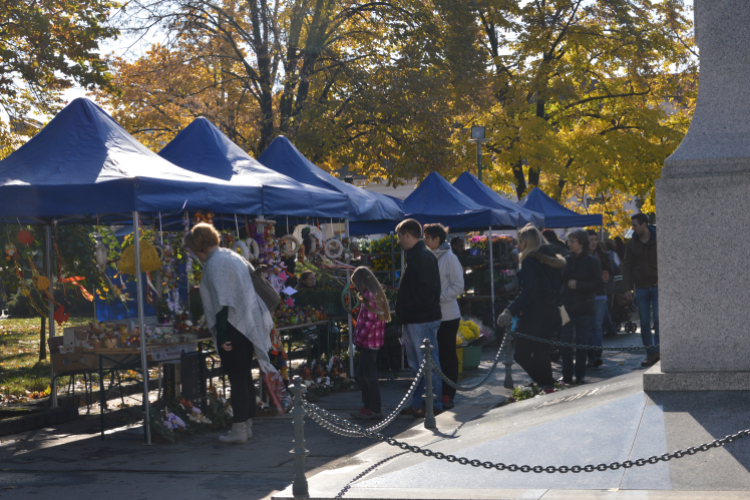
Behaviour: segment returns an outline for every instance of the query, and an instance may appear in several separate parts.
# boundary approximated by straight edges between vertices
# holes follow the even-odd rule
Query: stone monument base
[[[750,372],[730,372],[726,371],[720,372],[677,372],[663,373],[661,367],[661,363],[657,363],[643,374],[643,386],[645,392],[697,391],[750,391]]]

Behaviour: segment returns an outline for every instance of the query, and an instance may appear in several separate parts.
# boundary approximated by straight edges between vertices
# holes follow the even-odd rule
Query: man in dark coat
[[[575,230],[568,235],[568,244],[571,254],[567,257],[562,277],[563,283],[563,304],[570,318],[569,322],[562,328],[561,341],[581,345],[588,345],[591,338],[596,307],[595,301],[596,291],[600,288],[602,281],[602,270],[600,262],[589,254],[589,248],[590,242],[588,233],[583,230]],[[563,348],[562,352],[563,368],[563,383],[572,383],[574,371],[578,383],[583,383],[585,379],[587,356],[587,349],[575,349],[575,364],[573,360],[573,348]]]
[[[423,360],[423,353],[420,347],[426,338],[434,348],[431,355],[433,361],[439,368],[439,357],[437,333],[442,317],[440,305],[441,285],[437,259],[426,246],[422,238],[422,227],[415,219],[406,219],[397,226],[396,231],[400,246],[406,251],[405,260],[405,268],[399,287],[396,303],[396,313],[403,326],[403,335],[406,352],[410,368],[416,374]],[[403,410],[402,414],[411,414],[418,418],[425,416],[425,410],[422,406],[422,397],[425,391],[424,377],[420,382],[413,396],[412,405]],[[435,394],[435,410],[441,411],[442,386],[440,377],[433,371],[433,390]]]
[[[640,213],[632,216],[633,237],[626,243],[623,267],[623,283],[627,298],[632,299],[632,291],[635,287],[635,298],[639,311],[642,339],[644,346],[652,346],[659,343],[658,283],[658,270],[656,229],[648,225],[648,217],[644,214]],[[648,351],[647,359],[641,365],[645,367],[651,366],[660,360],[659,348],[653,348]],[[654,332],[652,337],[651,327],[652,311]]]

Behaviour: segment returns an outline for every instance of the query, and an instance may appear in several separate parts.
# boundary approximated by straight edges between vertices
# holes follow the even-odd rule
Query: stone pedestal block
[[[750,119],[750,51],[750,3],[746,0],[695,0],[696,37],[700,48],[701,66],[698,102],[689,131],[681,145],[665,163],[661,179],[656,184],[656,196],[659,255],[659,294],[661,366],[653,369],[643,378],[645,390],[704,390],[750,390],[750,282],[747,245],[742,235],[750,220]]]

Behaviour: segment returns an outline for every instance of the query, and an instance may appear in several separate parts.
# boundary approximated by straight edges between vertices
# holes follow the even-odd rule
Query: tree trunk
[[[39,356],[39,360],[42,361],[47,358],[46,347],[46,322],[47,318],[44,316],[42,316],[41,319],[40,337]]]
[[[258,154],[262,153],[275,137],[273,90],[272,64],[267,35],[269,27],[265,14],[266,2],[261,0],[259,8],[254,1],[250,3],[253,34],[253,43],[258,65],[258,82],[260,89],[260,107],[262,119],[260,126],[260,138],[258,146]]]
[[[527,188],[527,184],[523,169],[523,160],[519,159],[513,167],[512,170],[514,175],[516,179],[516,186],[517,196],[519,200],[522,198]]]

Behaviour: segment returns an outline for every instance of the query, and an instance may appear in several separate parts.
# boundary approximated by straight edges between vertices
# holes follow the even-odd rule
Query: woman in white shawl
[[[222,443],[245,443],[252,435],[252,419],[255,414],[255,389],[252,379],[251,364],[254,352],[263,370],[267,372],[271,366],[267,355],[271,348],[270,333],[273,327],[273,320],[266,306],[255,292],[250,275],[251,265],[239,254],[228,249],[219,247],[219,234],[211,224],[199,223],[185,236],[185,244],[203,264],[203,274],[200,286],[200,293],[204,309],[206,322],[213,335],[216,348],[231,385],[231,402],[233,413],[233,425],[228,435],[219,438]]]

